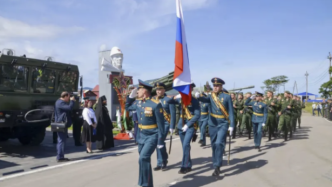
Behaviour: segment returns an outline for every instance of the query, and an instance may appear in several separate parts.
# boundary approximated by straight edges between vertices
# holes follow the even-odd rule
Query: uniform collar
[[[151,99],[149,98],[151,97],[145,97],[147,98],[143,98],[142,101],[144,102]]]

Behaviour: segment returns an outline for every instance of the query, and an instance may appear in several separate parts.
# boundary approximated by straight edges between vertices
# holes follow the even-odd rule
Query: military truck
[[[26,57],[26,55],[20,56],[15,56],[12,49],[4,50],[0,53],[0,141],[4,141],[17,138],[22,145],[38,145],[44,140],[46,128],[50,125],[51,118],[54,108],[55,101],[59,98],[62,91],[75,92],[77,91],[79,80],[82,81],[79,77],[79,70],[77,66],[53,61],[51,57],[44,59],[35,59]],[[79,102],[75,102],[75,109],[79,109]]]

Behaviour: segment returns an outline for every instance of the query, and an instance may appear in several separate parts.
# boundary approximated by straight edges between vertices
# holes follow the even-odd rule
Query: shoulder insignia
[[[172,98],[172,96],[167,96],[168,98]]]
[[[160,102],[158,101],[153,98],[150,100],[157,104]]]

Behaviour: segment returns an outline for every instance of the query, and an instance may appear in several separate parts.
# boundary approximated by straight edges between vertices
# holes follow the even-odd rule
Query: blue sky
[[[257,86],[252,91],[260,91],[264,80],[279,75],[285,75],[291,78],[285,89],[292,91],[295,80],[300,92],[305,91],[305,71],[309,72],[309,92],[317,94],[319,86],[328,80],[328,75],[327,71],[329,64],[327,57],[329,51],[332,51],[332,0],[280,0],[276,1],[268,0],[182,0],[192,77],[197,85],[202,85],[207,81],[216,76],[222,78],[226,83],[225,88],[242,87],[253,85]],[[176,25],[175,0],[59,0],[55,1],[33,0],[26,1],[16,0],[2,0],[0,8],[0,48],[13,48],[17,55],[26,54],[31,57],[40,58],[51,55],[57,61],[75,64],[79,65],[80,71],[85,79],[85,86],[94,87],[98,82],[98,50],[118,46],[124,53],[123,67],[127,75],[133,75],[135,84],[139,78],[145,80],[160,77],[174,70],[174,58]]]

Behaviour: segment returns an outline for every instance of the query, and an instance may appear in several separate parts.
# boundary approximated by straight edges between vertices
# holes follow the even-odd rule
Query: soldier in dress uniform
[[[191,171],[192,165],[190,154],[190,150],[191,148],[190,143],[195,135],[196,131],[198,127],[198,121],[200,117],[200,107],[199,102],[196,98],[192,97],[191,102],[187,107],[182,104],[181,95],[179,94],[174,97],[174,99],[169,103],[176,104],[180,104],[180,118],[178,122],[178,126],[177,126],[182,145],[183,153],[181,168],[178,173],[181,174],[186,174],[186,173]],[[194,82],[191,85],[192,91],[195,86]]]
[[[165,127],[165,136],[161,138],[165,139],[169,131],[172,135],[173,134],[175,126],[176,120],[176,112],[175,105],[173,104],[169,104],[169,101],[173,99],[172,98],[167,96],[165,92],[165,84],[160,82],[156,82],[154,86],[156,89],[156,94],[158,94],[151,99],[154,100],[161,104],[163,109],[163,113],[165,121],[164,125]],[[166,144],[167,143],[163,142],[163,146],[161,149],[157,149],[157,166],[153,169],[156,171],[161,170],[165,171],[167,166],[168,160],[168,155],[166,149]]]
[[[144,81],[138,80],[139,84],[139,88],[136,88],[132,90],[126,101],[125,107],[127,111],[131,111],[136,110],[138,114],[139,120],[139,127],[140,129],[138,142],[139,162],[139,178],[138,185],[145,187],[153,187],[153,180],[151,162],[151,156],[156,148],[156,147],[160,149],[164,147],[164,138],[166,134],[164,124],[165,124],[164,120],[163,109],[162,105],[157,101],[151,98],[152,86]],[[136,97],[143,99],[134,105]]]
[[[267,96],[264,102],[267,105],[268,113],[265,129],[264,127],[264,130],[268,130],[269,137],[269,141],[270,141],[273,134],[274,138],[276,137],[275,132],[274,134],[276,127],[277,129],[277,123],[276,125],[277,120],[276,117],[278,110],[279,105],[277,99],[276,100],[273,96],[273,91],[269,91],[271,90],[267,91]]]
[[[262,102],[263,94],[258,92],[256,92],[256,96],[246,97],[248,97],[245,103],[246,106],[252,106],[253,110],[252,120],[253,130],[254,137],[255,149],[258,149],[260,151],[261,140],[262,136],[262,127],[264,127],[267,120],[267,114],[268,116],[267,109],[267,105]],[[254,100],[256,101],[251,101]]]
[[[244,108],[241,112],[243,116],[242,119],[242,123],[240,127],[240,131],[241,135],[244,133],[244,129],[246,129],[248,133],[248,138],[251,139],[252,125],[252,115],[253,113],[252,106],[248,106],[244,105]],[[251,92],[247,92],[245,96],[245,101],[248,97],[249,99],[252,95],[252,93]]]
[[[225,139],[228,129],[230,132],[230,136],[232,133],[235,125],[234,122],[235,121],[234,114],[233,103],[231,98],[229,94],[223,92],[223,85],[226,83],[221,79],[216,77],[211,79],[213,86],[213,92],[209,95],[205,96],[198,93],[195,94],[199,101],[210,104],[210,108],[209,125],[209,131],[211,142],[213,162],[214,171],[212,175],[215,176],[219,176],[221,171],[219,170],[222,165],[223,159],[223,154],[225,147]]]
[[[200,139],[198,143],[201,144],[201,148],[202,147],[206,145],[206,130],[208,122],[209,114],[209,104],[207,103],[200,103],[201,109],[201,113],[199,123],[200,135]]]

